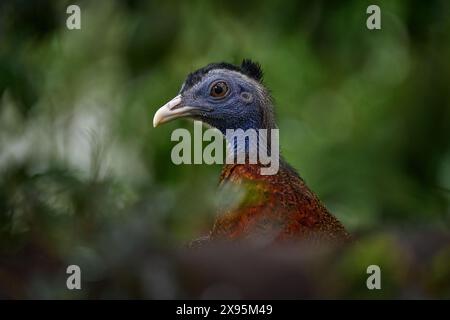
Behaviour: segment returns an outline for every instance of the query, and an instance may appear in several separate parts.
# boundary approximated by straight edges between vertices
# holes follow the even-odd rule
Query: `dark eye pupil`
[[[214,93],[218,95],[222,93],[223,91],[223,87],[219,85],[216,85],[214,88]]]
[[[228,89],[227,85],[223,82],[218,82],[212,87],[211,91],[211,95],[215,97],[222,97],[226,94]]]

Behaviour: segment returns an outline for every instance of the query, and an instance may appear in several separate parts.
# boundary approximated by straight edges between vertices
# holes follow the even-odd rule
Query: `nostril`
[[[171,110],[175,110],[180,108],[184,106],[180,103],[171,108]]]

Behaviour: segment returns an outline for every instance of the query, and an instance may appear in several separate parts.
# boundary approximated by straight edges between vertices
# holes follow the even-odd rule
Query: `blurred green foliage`
[[[215,193],[220,166],[174,166],[170,160],[170,132],[177,127],[193,128],[189,121],[176,121],[156,129],[152,128],[151,119],[156,109],[176,94],[187,73],[212,62],[223,61],[238,63],[245,57],[261,62],[265,73],[265,82],[274,95],[283,154],[336,216],[356,235],[371,231],[400,230],[448,232],[450,223],[450,3],[444,0],[428,1],[379,1],[382,11],[382,30],[370,31],[366,28],[366,8],[372,1],[228,1],[224,2],[198,1],[38,1],[8,0],[0,2],[0,297],[143,297],[170,298],[191,295],[170,289],[177,266],[161,258],[141,259],[147,251],[176,246],[208,230],[219,202]],[[382,256],[393,280],[385,297],[399,296],[403,266],[402,250],[390,245],[391,236],[383,234],[366,238],[346,253],[338,267],[350,285],[330,296],[373,297],[364,288],[365,270],[360,267]],[[449,297],[449,253],[448,246],[427,259],[428,273],[417,296]],[[87,280],[99,285],[87,294],[68,292],[65,288],[65,274],[61,266],[77,262],[87,270]],[[74,2],[82,8],[82,30],[69,30],[65,27],[66,7]],[[103,289],[100,279],[112,269],[118,282]],[[132,281],[148,283],[143,289]],[[144,276],[131,280],[130,274]]]

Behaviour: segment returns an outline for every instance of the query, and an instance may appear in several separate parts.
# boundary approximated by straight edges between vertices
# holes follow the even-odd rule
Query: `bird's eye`
[[[216,98],[220,98],[224,97],[227,93],[228,91],[228,87],[226,83],[222,81],[216,83],[212,86],[210,94],[211,96]]]

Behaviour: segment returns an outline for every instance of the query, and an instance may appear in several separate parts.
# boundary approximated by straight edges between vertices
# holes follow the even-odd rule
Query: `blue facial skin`
[[[191,88],[181,88],[182,105],[195,107],[199,108],[192,117],[195,119],[200,120],[219,130],[225,135],[227,129],[241,129],[245,130],[250,129],[258,129],[262,128],[262,121],[261,102],[258,96],[256,85],[251,81],[240,76],[232,75],[232,77],[224,72],[217,71],[206,74],[201,81]],[[219,98],[211,96],[211,87],[219,81],[224,81],[228,87],[228,92],[223,98]]]

